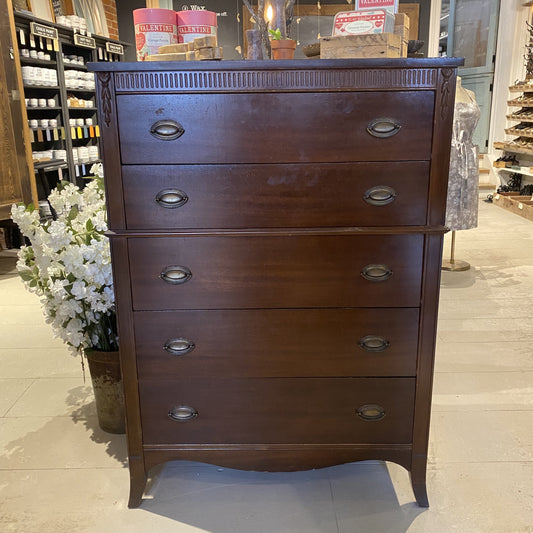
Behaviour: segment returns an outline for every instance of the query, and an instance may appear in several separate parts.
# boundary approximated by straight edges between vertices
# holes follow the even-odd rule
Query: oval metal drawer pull
[[[357,410],[357,415],[361,418],[366,421],[379,421],[385,417],[385,410],[382,406],[374,404],[368,404],[360,406]]]
[[[171,419],[176,421],[183,422],[192,420],[198,416],[198,412],[193,407],[182,405],[176,406],[171,409],[168,414]]]
[[[363,196],[364,201],[370,205],[381,206],[387,205],[393,202],[396,198],[396,192],[392,187],[379,185],[371,188],[366,191]]]
[[[171,354],[180,356],[189,353],[194,350],[195,344],[191,341],[187,339],[183,338],[176,338],[167,341],[164,345],[164,350]]]
[[[401,128],[401,124],[394,119],[388,118],[376,118],[369,122],[367,126],[367,132],[372,135],[379,138],[386,138],[391,137],[395,135],[399,132]]]
[[[166,141],[174,140],[180,137],[185,131],[182,125],[176,121],[167,119],[158,121],[153,124],[150,129],[150,134],[158,139]]]
[[[374,335],[367,335],[359,340],[359,346],[363,349],[369,352],[381,352],[385,350],[390,346],[390,342],[382,336]]]
[[[183,191],[176,189],[165,189],[158,192],[155,199],[158,204],[162,207],[171,209],[180,207],[184,205],[188,200],[188,196]]]
[[[160,278],[164,281],[171,284],[181,284],[186,282],[192,277],[192,273],[187,267],[176,265],[172,265],[167,267],[160,273]]]
[[[380,282],[388,280],[393,274],[392,270],[386,265],[382,264],[369,264],[364,267],[361,272],[362,277],[370,281],[376,282]]]

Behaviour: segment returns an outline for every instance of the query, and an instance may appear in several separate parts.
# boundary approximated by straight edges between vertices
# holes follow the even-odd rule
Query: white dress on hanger
[[[461,230],[477,227],[478,221],[479,177],[479,170],[478,147],[472,143],[473,132],[480,118],[480,110],[475,100],[474,93],[463,88],[459,79],[458,79],[455,105],[448,186],[446,216],[445,225],[451,230]]]

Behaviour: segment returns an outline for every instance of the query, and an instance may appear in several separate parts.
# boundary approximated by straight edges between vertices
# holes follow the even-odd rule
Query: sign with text
[[[94,38],[78,34],[74,34],[74,44],[75,44],[82,47],[94,49],[96,48],[96,46]]]
[[[106,45],[106,51],[110,53],[121,55],[125,54],[124,53],[124,49],[122,45],[114,43],[107,42]]]
[[[31,30],[30,30],[33,35],[50,39],[54,40],[58,38],[58,33],[57,29],[33,22],[31,22],[30,26]]]
[[[398,13],[398,6],[399,0],[355,0],[355,11],[366,10],[385,9],[394,13]]]

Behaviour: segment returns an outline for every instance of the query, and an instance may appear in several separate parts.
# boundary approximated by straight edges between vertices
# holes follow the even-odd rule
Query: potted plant
[[[282,37],[281,31],[278,27],[276,30],[269,30],[271,41],[270,43],[272,52],[272,59],[276,60],[283,59],[293,59],[296,46],[296,41],[292,39]]]
[[[114,433],[124,433],[125,428],[122,383],[118,355],[118,340],[116,324],[113,283],[109,243],[104,233],[107,229],[107,223],[102,169],[101,164],[92,166],[91,171],[96,174],[82,190],[70,182],[61,182],[48,198],[51,217],[42,218],[34,205],[13,205],[11,212],[13,220],[30,242],[30,246],[22,246],[18,254],[17,270],[28,289],[40,296],[47,322],[51,324],[55,335],[65,341],[72,349],[73,353],[87,356],[95,395],[99,424],[103,430]]]

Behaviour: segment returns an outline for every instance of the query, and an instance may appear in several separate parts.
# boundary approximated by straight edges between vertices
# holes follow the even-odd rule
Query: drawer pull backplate
[[[368,404],[360,406],[357,410],[357,415],[361,418],[366,421],[379,421],[385,417],[385,410],[382,406],[374,404]]]
[[[155,199],[158,204],[162,207],[171,209],[180,207],[184,205],[188,200],[188,196],[182,191],[178,189],[165,189],[158,192]]]
[[[161,120],[156,122],[151,126],[150,130],[150,134],[158,139],[166,141],[174,140],[182,136],[185,131],[182,125],[176,121],[172,120]]]
[[[162,280],[170,284],[181,284],[187,282],[192,276],[191,270],[186,267],[177,265],[169,265],[161,272],[160,277]]]
[[[363,198],[365,202],[371,205],[378,206],[385,206],[395,201],[396,195],[396,191],[392,188],[388,186],[379,185],[373,187],[369,189],[364,193]]]
[[[367,132],[375,137],[382,138],[386,138],[391,137],[395,135],[399,132],[401,128],[401,124],[394,119],[388,118],[376,118],[369,122],[367,126]]]
[[[165,342],[164,350],[173,355],[181,356],[191,352],[195,348],[195,344],[191,341],[187,339],[183,338],[174,338]]]
[[[198,416],[198,412],[193,407],[181,405],[180,406],[176,406],[171,409],[168,414],[171,419],[176,421],[183,422],[192,420]]]
[[[393,274],[392,270],[386,265],[382,264],[369,264],[364,267],[361,272],[362,277],[370,281],[376,282],[380,282],[388,280]]]
[[[359,340],[359,346],[363,349],[369,352],[381,352],[385,350],[390,346],[390,342],[382,336],[374,335],[367,335]]]

